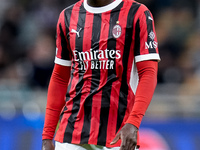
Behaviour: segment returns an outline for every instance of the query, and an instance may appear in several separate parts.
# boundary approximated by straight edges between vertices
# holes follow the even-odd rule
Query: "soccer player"
[[[144,5],[131,0],[80,0],[79,2],[63,10],[60,15],[57,26],[57,38],[56,42],[57,48],[55,60],[55,64],[48,90],[46,113],[44,127],[42,137],[43,141],[42,150],[53,150],[54,146],[52,141],[56,127],[60,116],[60,123],[55,138],[55,150],[134,150],[139,148],[138,131],[143,117],[152,98],[157,82],[157,68],[160,58],[158,52],[158,45],[154,25],[154,21],[150,12]]]

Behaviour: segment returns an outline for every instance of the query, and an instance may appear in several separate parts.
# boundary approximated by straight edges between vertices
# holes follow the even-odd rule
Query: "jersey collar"
[[[93,13],[103,13],[111,10],[118,6],[122,1],[123,0],[116,0],[109,4],[105,6],[101,7],[93,7],[88,5],[87,0],[84,0],[84,7],[88,12]]]

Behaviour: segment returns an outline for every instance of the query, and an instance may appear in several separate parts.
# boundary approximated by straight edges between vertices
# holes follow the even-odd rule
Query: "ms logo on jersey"
[[[114,37],[115,38],[119,38],[121,36],[122,30],[121,26],[118,24],[116,24],[113,28],[112,33]],[[118,22],[117,21],[117,23],[118,23]]]
[[[151,49],[155,48],[155,50],[158,46],[158,44],[155,40],[154,42],[155,37],[155,33],[152,31],[151,31],[148,36],[150,37],[148,38],[152,39],[147,42],[145,42],[145,49]]]
[[[153,40],[155,39],[155,35],[153,31],[152,30],[149,34],[150,39]]]
[[[155,50],[158,46],[158,43],[155,41],[148,41],[150,42],[145,42],[145,49],[151,49],[155,48]]]

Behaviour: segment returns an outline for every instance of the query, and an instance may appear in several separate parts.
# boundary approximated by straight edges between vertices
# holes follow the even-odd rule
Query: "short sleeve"
[[[135,62],[138,62],[148,60],[156,60],[160,61],[160,58],[158,50],[158,43],[157,39],[154,25],[154,21],[153,17],[151,13],[147,8],[146,6],[142,5],[141,5],[138,11],[137,16],[135,22],[135,47],[134,52],[135,58]]]
[[[60,15],[58,20],[56,34],[56,54],[55,61],[53,61],[57,64],[64,66],[71,66],[71,58],[72,58],[69,42],[67,38],[67,33],[68,35],[69,30],[66,25],[65,20],[65,10],[63,10]]]

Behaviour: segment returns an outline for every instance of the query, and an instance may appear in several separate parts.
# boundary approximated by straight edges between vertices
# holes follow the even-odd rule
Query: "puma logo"
[[[83,29],[81,28],[77,31],[74,29],[71,30],[71,33],[76,33],[79,39],[80,35],[80,31]]]

